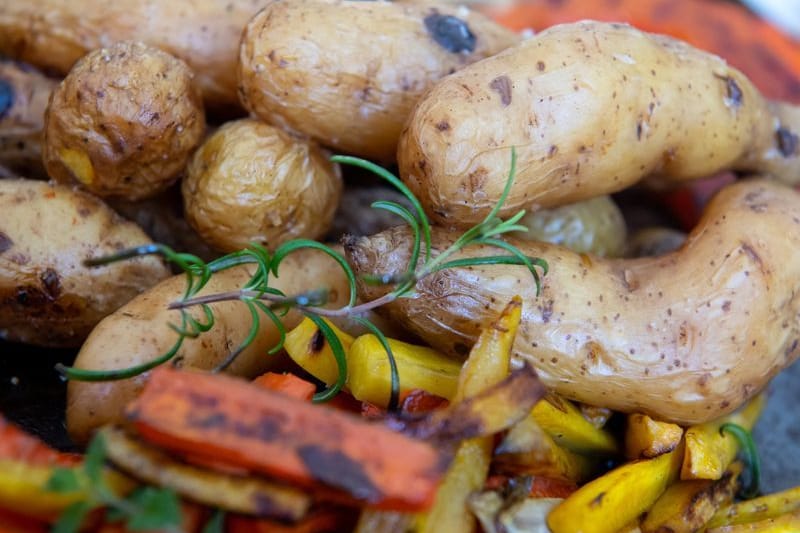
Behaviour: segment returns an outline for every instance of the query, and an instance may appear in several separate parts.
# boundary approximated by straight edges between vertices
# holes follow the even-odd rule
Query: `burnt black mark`
[[[783,157],[791,157],[798,153],[798,147],[800,147],[800,139],[797,134],[783,127],[781,127],[776,130],[776,142],[778,149]]]
[[[281,505],[279,501],[275,501],[263,492],[258,491],[253,496],[253,501],[257,516],[264,518],[272,518],[282,521],[289,522],[297,518],[291,509],[287,509],[286,507]]]
[[[743,94],[741,89],[735,80],[729,76],[723,78],[726,84],[726,91],[728,99],[734,107],[741,107],[743,100]]]
[[[641,121],[637,121],[637,125],[636,132],[637,140],[641,140],[643,129],[642,121],[640,120]]]
[[[470,53],[474,51],[476,44],[476,37],[471,31],[467,23],[456,17],[449,15],[442,15],[435,12],[423,19],[425,26],[434,41],[448,51],[454,53]]]
[[[456,342],[453,347],[454,352],[460,356],[466,356],[469,354],[470,350],[469,346],[465,344],[460,342]]]
[[[0,79],[0,120],[6,117],[10,110],[13,106],[15,98],[15,93],[13,85],[5,79]]]
[[[436,127],[438,131],[447,131],[450,129],[450,125],[448,121],[446,120],[442,120],[436,124]]]
[[[324,348],[325,344],[325,339],[324,335],[321,330],[317,329],[310,341],[309,347],[312,353],[316,354],[320,352]]]
[[[14,244],[13,240],[6,234],[0,230],[0,254],[1,254],[12,248]]]
[[[52,300],[43,291],[36,287],[30,286],[21,286],[16,288],[16,293],[15,295],[17,304],[26,307],[40,307],[49,304]]]
[[[190,427],[204,429],[212,429],[222,432],[231,432],[240,437],[258,440],[264,442],[278,441],[282,436],[281,428],[285,421],[283,416],[276,414],[263,415],[254,421],[243,421],[231,419],[223,412],[204,409],[200,409],[188,415],[186,422]]]
[[[502,106],[506,107],[512,102],[512,90],[511,81],[508,76],[504,75],[497,77],[490,82],[490,88],[495,91],[500,95]]]
[[[369,502],[379,501],[383,496],[381,492],[364,470],[363,466],[338,450],[328,450],[316,445],[306,445],[298,448],[297,453],[313,478],[321,481],[329,486],[345,490],[355,498]]]
[[[60,283],[60,279],[57,272],[51,268],[47,268],[39,277],[46,295],[52,300],[56,300],[61,293],[62,287]]]

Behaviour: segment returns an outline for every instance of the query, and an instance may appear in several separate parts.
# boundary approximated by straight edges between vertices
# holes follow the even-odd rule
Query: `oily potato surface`
[[[44,144],[44,163],[51,178],[63,183],[76,183],[100,196],[137,200],[153,196],[169,187],[183,170],[193,149],[200,143],[205,129],[205,121],[200,92],[194,84],[192,72],[184,62],[167,53],[139,42],[118,42],[109,47],[94,50],[81,59],[53,92],[45,117]]]
[[[122,369],[148,362],[168,351],[177,340],[177,334],[169,327],[169,323],[180,323],[179,311],[167,309],[169,304],[182,298],[187,278],[182,274],[167,279],[131,301],[98,324],[81,348],[73,366],[94,370]],[[67,429],[76,442],[86,442],[93,431],[103,425],[122,421],[124,408],[141,390],[149,374],[142,374],[130,379],[93,383],[72,380],[68,385],[67,406]],[[247,306],[236,300],[211,304],[216,319],[214,328],[194,339],[185,339],[178,353],[182,366],[206,370],[216,367],[247,337],[251,324],[251,316]],[[271,280],[270,285],[292,296],[313,288],[327,288],[330,292],[328,304],[334,307],[344,305],[349,297],[348,282],[342,270],[329,257],[318,251],[302,250],[288,256],[280,266],[279,275]],[[279,341],[279,332],[266,317],[262,317],[260,330],[253,341],[225,371],[237,375],[254,377],[275,364],[279,356],[266,354]],[[199,295],[238,290],[244,286],[254,271],[253,265],[244,265],[215,273]],[[303,317],[298,311],[291,311],[281,320],[287,329],[297,325]],[[206,321],[200,310],[192,312],[200,321]]]
[[[0,177],[3,177],[3,169],[8,173],[14,173],[27,178],[37,178],[46,176],[42,163],[41,144],[45,110],[51,93],[57,82],[43,75],[28,65],[8,60],[0,60]]]
[[[538,298],[531,275],[523,267],[495,265],[453,269],[434,274],[417,284],[415,296],[398,300],[386,308],[390,318],[406,326],[436,348],[454,354],[466,354],[481,329],[515,295],[523,296],[523,317],[514,346],[515,357],[530,362],[546,385],[565,397],[626,412],[642,412],[660,419],[689,425],[707,421],[732,411],[765,386],[768,380],[800,355],[800,193],[766,179],[731,184],[714,198],[685,245],[675,252],[654,258],[612,260],[578,254],[553,244],[514,241],[525,255],[544,258],[550,266]],[[389,274],[405,272],[411,249],[410,232],[403,227],[373,236],[353,240],[344,246],[357,274]],[[498,250],[488,247],[469,247],[452,258],[495,255]],[[437,229],[434,244],[440,251],[459,234]],[[363,284],[359,289],[365,300],[377,297],[388,288]]]
[[[475,12],[443,4],[416,5],[399,2],[371,2],[340,0],[277,0],[271,2],[249,22],[242,39],[239,70],[240,98],[247,109],[264,120],[317,139],[321,144],[346,152],[383,161],[393,161],[403,123],[418,99],[435,81],[473,62],[496,53],[519,41],[517,35]]]
[[[195,73],[205,101],[210,107],[223,109],[238,105],[236,90],[236,61],[242,30],[248,21],[268,0],[151,0],[112,2],[101,0],[66,1],[62,0],[5,0],[0,11],[0,54],[23,60],[43,69],[65,75],[82,56],[92,50],[126,40],[138,40],[166,51],[186,61]]]
[[[341,196],[342,180],[339,165],[329,161],[329,154],[310,141],[294,137],[278,128],[253,119],[244,119],[226,124],[209,137],[193,157],[182,186],[186,217],[193,228],[214,248],[226,252],[242,249],[254,241],[273,249],[284,242],[296,238],[322,238],[329,229]]]
[[[95,268],[84,267],[82,263],[85,259],[111,254],[126,248],[147,244],[151,242],[141,229],[117,215],[97,198],[65,187],[32,180],[9,180],[0,180],[0,338],[44,346],[65,347],[79,346],[97,323],[140,293],[168,276],[169,271],[161,261],[152,257]]]
[[[766,171],[790,183],[800,182],[800,111],[790,106],[770,105],[741,73],[716,56],[698,50],[672,38],[645,33],[625,25],[586,21],[552,27],[516,46],[459,71],[436,84],[417,105],[399,142],[398,159],[400,174],[437,223],[464,227],[478,222],[498,203],[509,173],[512,146],[518,154],[516,179],[500,216],[509,216],[521,208],[553,207],[620,190],[648,176],[668,183],[708,176],[727,168]]]

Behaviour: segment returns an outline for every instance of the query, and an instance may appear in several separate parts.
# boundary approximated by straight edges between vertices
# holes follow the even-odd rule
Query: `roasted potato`
[[[166,280],[134,299],[97,325],[82,347],[74,363],[77,368],[96,370],[121,369],[149,362],[169,350],[178,338],[169,323],[179,322],[180,312],[166,308],[170,303],[180,299],[186,287],[186,277],[182,274]],[[142,374],[132,379],[95,383],[70,380],[67,398],[67,428],[75,442],[86,442],[93,431],[104,424],[121,422],[124,406],[139,393],[149,374]],[[185,339],[178,353],[182,366],[206,370],[216,367],[247,337],[251,324],[251,315],[247,307],[237,300],[210,304],[216,318],[213,329],[195,338]],[[279,276],[272,278],[271,285],[289,295],[298,294],[313,288],[326,288],[330,290],[328,305],[335,307],[346,304],[349,293],[348,283],[343,272],[332,259],[318,251],[302,250],[287,257],[280,267]],[[265,316],[261,321],[261,328],[253,341],[226,370],[235,375],[254,377],[279,361],[279,356],[266,354],[279,341],[279,332]],[[252,265],[245,265],[215,273],[200,295],[241,289],[254,272]],[[282,319],[286,329],[296,326],[303,317],[298,311],[291,311]],[[205,320],[198,307],[195,317]]]
[[[171,186],[184,168],[192,151],[200,143],[206,125],[200,94],[193,82],[193,74],[184,62],[158,49],[136,42],[120,42],[109,47],[94,50],[78,62],[52,94],[45,116],[44,163],[51,178],[64,183],[77,183],[97,195],[137,200],[153,196]]]
[[[621,211],[610,197],[605,195],[599,197],[555,208],[529,212],[520,220],[520,224],[527,227],[529,231],[514,233],[520,239],[546,242],[563,245],[578,253],[590,253],[605,257],[618,257],[624,251],[627,232],[624,218]]]
[[[297,138],[277,128],[253,119],[243,119],[226,124],[209,137],[192,159],[182,189],[187,220],[210,245],[219,250],[229,252],[247,247],[249,243],[256,242],[272,248],[294,238],[318,238],[324,236],[329,229],[341,195],[342,181],[339,166],[327,160],[329,155],[312,142]]]
[[[27,178],[45,178],[46,174],[42,165],[41,142],[45,110],[51,93],[57,82],[48,78],[29,66],[12,61],[0,59],[0,171],[4,170],[9,174],[14,173]]]
[[[393,161],[401,129],[414,104],[435,81],[468,64],[496,53],[519,41],[517,35],[476,13],[444,4],[413,5],[391,2],[371,2],[339,0],[272,1],[249,22],[243,35],[239,67],[240,99],[247,109],[262,119],[291,130],[311,136],[324,145],[346,152],[383,161]]]
[[[169,273],[164,264],[156,258],[147,258],[96,268],[84,267],[82,261],[86,258],[114,253],[124,248],[147,244],[152,242],[135,224],[125,221],[95,197],[61,186],[33,180],[9,180],[0,180],[0,338],[44,346],[61,347],[79,346],[98,322],[143,291],[167,277]]]
[[[109,3],[103,0],[83,0],[79,3],[60,0],[5,0],[0,11],[0,54],[26,61],[45,70],[65,75],[80,58],[90,51],[119,41],[138,40],[166,51],[186,61],[197,74],[197,82],[208,106],[224,110],[238,105],[236,91],[236,62],[242,31],[247,22],[269,0],[228,0],[224,2],[213,0],[126,1]]]
[[[465,68],[436,84],[417,105],[401,138],[398,150],[399,174],[420,199],[430,217],[443,225],[468,226],[478,222],[497,204],[508,178],[511,146],[518,148],[517,175],[500,216],[509,216],[521,208],[548,208],[618,191],[646,177],[672,183],[708,176],[726,168],[765,171],[789,183],[800,183],[800,109],[767,103],[742,73],[727,65],[722,59],[665,36],[647,34],[626,25],[586,21],[553,27],[491,58]]]
[[[728,186],[714,198],[684,246],[674,253],[654,258],[607,260],[543,243],[514,241],[525,255],[544,258],[550,266],[538,298],[532,277],[524,267],[491,265],[446,270],[419,281],[414,297],[400,299],[385,307],[392,319],[406,326],[433,347],[454,354],[463,353],[474,341],[480,329],[512,295],[521,294],[525,303],[522,321],[515,345],[516,357],[531,362],[546,385],[565,397],[626,412],[641,412],[661,420],[693,425],[729,413],[763,388],[771,378],[800,355],[800,192],[768,180],[752,180]],[[344,246],[357,274],[398,274],[406,271],[411,249],[410,230],[400,228],[368,238],[353,239]],[[495,248],[474,245],[451,258],[497,255]],[[360,292],[365,301],[378,297],[391,288],[361,283]],[[434,240],[436,251],[451,243],[458,234],[437,229]]]

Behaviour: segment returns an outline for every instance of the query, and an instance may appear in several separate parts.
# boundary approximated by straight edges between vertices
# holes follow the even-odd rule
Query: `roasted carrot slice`
[[[0,459],[10,459],[24,462],[31,465],[46,466],[74,466],[81,462],[81,456],[77,454],[62,453],[50,447],[36,437],[27,433],[8,421],[0,414]]]
[[[305,380],[291,373],[285,373],[281,374],[268,372],[254,379],[253,383],[267,389],[282,393],[300,400],[310,401],[316,391],[316,386],[312,383]]]
[[[48,529],[48,525],[44,522],[20,515],[6,509],[0,508],[0,533],[45,533]]]
[[[153,372],[141,395],[128,407],[127,416],[142,437],[168,450],[211,458],[311,488],[331,488],[341,490],[352,498],[379,508],[414,511],[428,508],[449,461],[445,452],[427,443],[392,431],[383,425],[370,423],[348,413],[298,400],[231,377],[161,367]]]

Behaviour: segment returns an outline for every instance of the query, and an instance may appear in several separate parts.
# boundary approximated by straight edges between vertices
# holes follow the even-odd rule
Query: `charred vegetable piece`
[[[675,449],[679,444],[683,436],[683,429],[678,425],[655,420],[646,415],[638,414],[628,415],[625,439],[625,455],[630,460],[652,458]]]
[[[794,533],[800,530],[800,512],[793,511],[773,518],[767,518],[761,521],[721,526],[707,529],[705,533]]]
[[[766,400],[766,396],[762,394],[757,396],[739,411],[721,419],[697,426],[688,428],[685,435],[686,448],[681,473],[681,479],[706,479],[715,480],[720,478],[734,459],[739,448],[738,442],[732,435],[720,431],[721,426],[727,423],[737,424],[747,430],[751,430],[763,410]]]
[[[656,458],[629,463],[613,470],[583,486],[560,504],[549,514],[547,522],[553,533],[614,533],[637,517],[651,506],[678,476],[683,450],[680,448]]]
[[[721,505],[732,502],[737,489],[737,481],[742,468],[741,463],[733,463],[719,480],[698,480],[680,481],[670,486],[647,513],[641,525],[642,533],[661,533],[665,531],[670,531],[674,533],[693,533],[703,528]]]
[[[420,510],[429,506],[448,462],[446,455],[424,442],[412,439],[376,424],[371,424],[340,411],[294,399],[227,376],[181,371],[160,367],[153,372],[142,393],[127,409],[128,418],[143,438],[172,452],[204,457],[268,475],[309,488],[324,486],[341,491],[350,498],[381,508],[403,510]]]
[[[521,423],[534,422],[545,431],[560,445],[574,452],[590,455],[595,454],[608,455],[616,453],[620,447],[612,434],[596,427],[587,420],[573,403],[552,393],[535,406],[530,417]]]
[[[755,523],[800,511],[800,487],[795,487],[784,491],[759,497],[751,500],[739,502],[719,509],[707,525],[710,531],[717,527],[741,524]]]
[[[193,501],[229,511],[290,521],[296,521],[303,517],[310,507],[311,496],[299,489],[280,485],[254,476],[246,477],[218,473],[179,462],[157,448],[130,436],[119,427],[107,427],[100,431],[106,440],[108,458],[118,467],[132,476],[149,484],[171,489]]]

